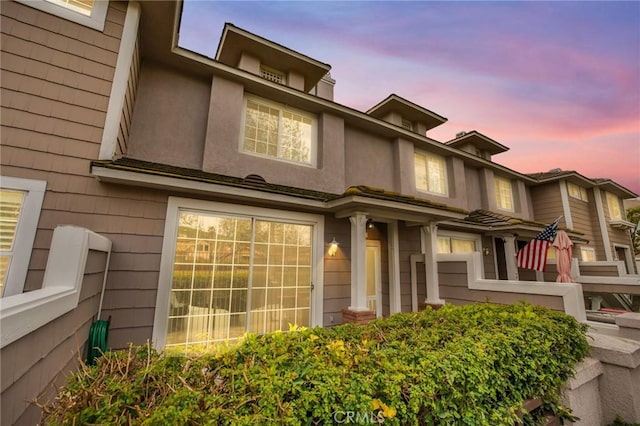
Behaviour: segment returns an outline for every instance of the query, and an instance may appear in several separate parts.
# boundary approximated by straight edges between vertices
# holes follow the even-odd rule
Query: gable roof
[[[382,101],[367,111],[366,114],[379,119],[383,119],[391,112],[397,112],[405,119],[414,122],[426,123],[426,130],[432,129],[446,122],[448,119],[438,114],[409,101],[395,94],[391,94]]]
[[[553,169],[547,172],[530,173],[526,174],[539,182],[540,184],[564,180],[588,187],[598,187],[604,190],[615,194],[624,198],[634,198],[639,195],[608,178],[589,178],[573,170],[563,170],[559,169]]]

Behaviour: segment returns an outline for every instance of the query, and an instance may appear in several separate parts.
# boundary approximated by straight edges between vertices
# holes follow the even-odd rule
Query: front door
[[[369,309],[375,312],[377,317],[382,317],[381,276],[381,266],[380,245],[380,241],[372,240],[367,240],[366,255],[366,274],[367,296],[367,304]]]

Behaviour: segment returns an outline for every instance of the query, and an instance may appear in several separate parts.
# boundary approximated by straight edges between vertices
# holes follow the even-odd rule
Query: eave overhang
[[[409,101],[395,94],[391,94],[385,99],[367,111],[366,113],[372,117],[382,119],[392,112],[396,112],[401,115],[404,119],[414,122],[420,122],[426,124],[426,130],[432,129],[446,122],[448,119],[440,115]]]
[[[366,187],[353,187],[341,194],[334,194],[266,183],[256,185],[244,179],[159,164],[127,159],[121,159],[112,161],[92,161],[91,166],[91,174],[104,182],[175,192],[213,196],[237,202],[253,203],[335,214],[339,218],[346,217],[352,213],[365,211],[374,218],[402,220],[415,223],[423,223],[451,219],[462,219],[469,213],[464,210],[427,200],[410,197],[386,191],[376,190]]]
[[[470,144],[483,151],[487,151],[492,155],[508,151],[509,148],[475,130],[467,132],[463,135],[447,142],[446,145],[458,148],[468,144]]]
[[[222,33],[215,59],[220,62],[233,67],[237,67],[244,52],[259,59],[260,63],[283,72],[294,71],[304,76],[304,91],[308,92],[330,71],[331,66],[316,60],[293,50],[237,27],[230,23],[226,23]]]

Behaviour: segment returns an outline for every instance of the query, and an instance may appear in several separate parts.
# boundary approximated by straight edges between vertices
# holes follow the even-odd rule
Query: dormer
[[[453,140],[446,142],[446,144],[490,161],[492,156],[493,155],[508,151],[509,148],[486,136],[474,130],[469,132],[459,132]]]
[[[323,63],[237,27],[227,22],[222,33],[215,59],[222,63],[260,76],[268,80],[305,92],[311,92],[328,99],[333,99],[333,83],[335,83],[328,74],[331,68],[328,64]]]
[[[422,135],[426,135],[426,132],[446,122],[447,118],[441,116],[409,101],[395,94],[392,94],[384,100],[367,111],[367,115],[386,121],[390,123]]]

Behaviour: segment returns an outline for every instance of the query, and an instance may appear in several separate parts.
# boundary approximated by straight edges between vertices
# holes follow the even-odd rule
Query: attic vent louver
[[[265,179],[261,176],[256,174],[249,174],[243,179],[243,183],[248,185],[255,186],[264,187],[267,183]]]

